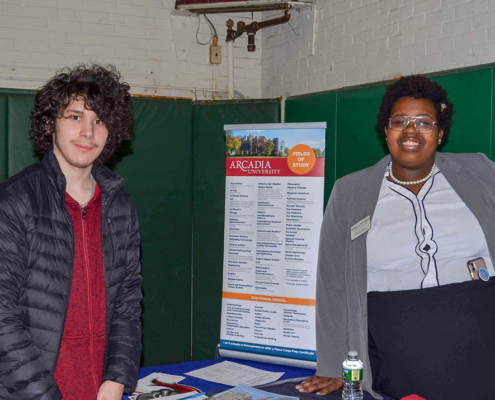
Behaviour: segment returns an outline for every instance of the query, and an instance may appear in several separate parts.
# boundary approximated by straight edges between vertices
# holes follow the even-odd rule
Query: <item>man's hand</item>
[[[295,387],[301,392],[311,393],[317,391],[315,395],[325,395],[331,392],[333,392],[341,388],[343,384],[342,378],[330,378],[320,377],[315,375],[310,378],[302,382]]]
[[[111,381],[105,381],[100,387],[99,392],[98,390],[97,400],[122,400],[123,395],[124,385],[122,384]]]

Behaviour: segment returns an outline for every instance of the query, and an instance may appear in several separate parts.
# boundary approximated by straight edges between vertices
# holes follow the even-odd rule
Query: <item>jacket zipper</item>
[[[92,303],[91,278],[91,276],[89,263],[88,246],[86,234],[86,214],[84,206],[81,210],[82,222],[83,246],[84,252],[85,266],[87,279],[88,297],[89,324],[90,356],[90,366],[93,379],[96,390],[98,390],[98,386],[94,372],[93,357],[94,357],[93,340],[93,326]]]

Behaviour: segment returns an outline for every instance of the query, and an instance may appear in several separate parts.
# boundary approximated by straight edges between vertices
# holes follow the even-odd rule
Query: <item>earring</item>
[[[438,145],[442,144],[441,143],[441,138],[438,142]]]

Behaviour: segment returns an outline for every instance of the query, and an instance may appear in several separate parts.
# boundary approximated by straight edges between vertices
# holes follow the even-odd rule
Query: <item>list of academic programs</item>
[[[315,334],[315,299],[316,277],[319,237],[323,213],[325,134],[325,125],[321,123],[306,124],[286,124],[226,126],[226,186],[222,315],[220,347],[226,349],[310,361],[316,361]]]

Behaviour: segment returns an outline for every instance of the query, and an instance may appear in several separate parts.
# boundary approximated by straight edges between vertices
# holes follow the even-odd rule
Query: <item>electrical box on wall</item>
[[[210,64],[221,64],[221,48],[222,47],[213,45],[211,46],[210,47]]]

